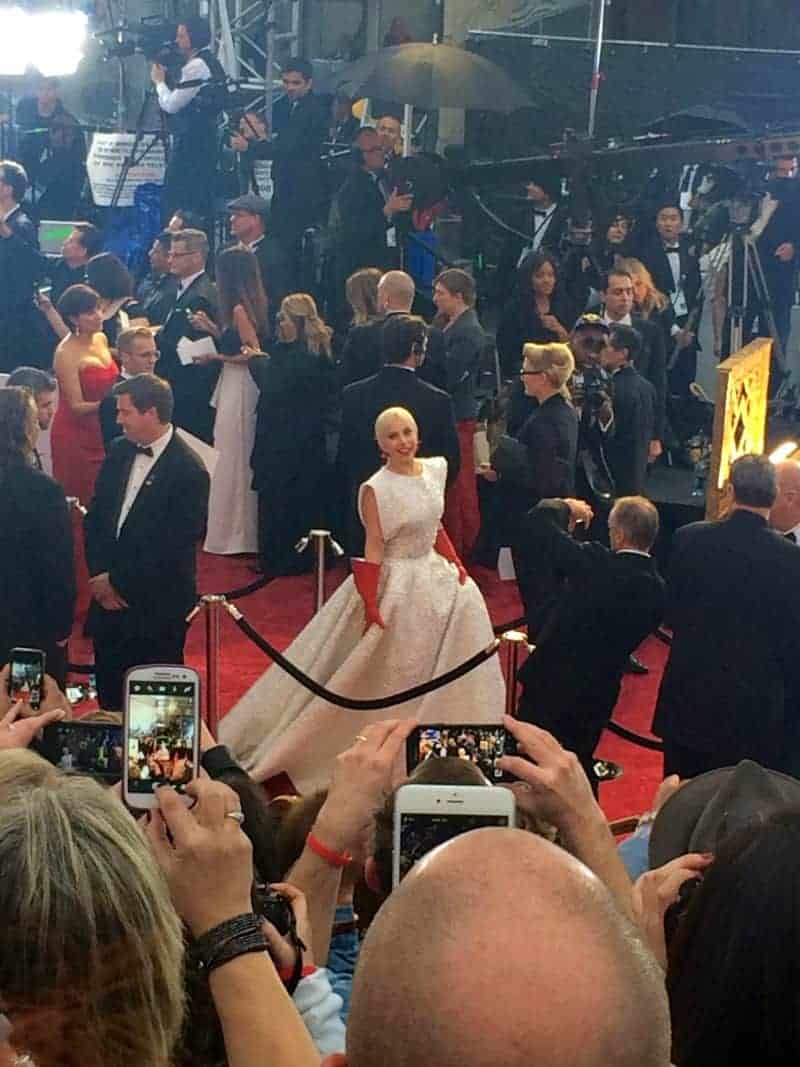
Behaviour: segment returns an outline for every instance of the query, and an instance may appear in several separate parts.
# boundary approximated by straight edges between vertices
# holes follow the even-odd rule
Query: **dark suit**
[[[48,343],[49,332],[45,321],[34,301],[36,285],[43,271],[43,264],[39,251],[36,229],[29,217],[18,206],[6,221],[12,233],[9,237],[0,237],[0,373],[11,373],[17,366],[26,365],[46,368],[52,365],[53,346]]]
[[[383,365],[382,332],[384,324],[392,315],[406,313],[390,311],[384,317],[365,324],[351,326],[347,334],[340,361],[340,383],[342,387],[375,375]],[[435,327],[428,327],[425,359],[416,372],[419,378],[441,389],[446,389],[445,345],[442,331]]]
[[[591,766],[594,750],[617,702],[622,674],[631,653],[662,621],[664,610],[664,586],[651,557],[629,552],[614,553],[598,542],[576,543],[567,532],[569,508],[560,500],[541,501],[527,516],[523,527],[529,551],[567,580],[537,638],[535,650],[518,672],[523,688],[518,717],[549,729],[565,747],[577,753],[592,782]]]
[[[293,103],[285,96],[276,101],[273,108],[273,137],[269,145],[269,153],[273,159],[272,174],[274,189],[271,208],[276,234],[290,256],[294,253],[304,230],[320,220],[324,187],[324,173],[321,161],[322,145],[327,136],[328,110],[323,101],[313,93],[309,93]]]
[[[796,696],[800,675],[800,549],[767,527],[766,520],[751,512],[736,510],[727,520],[695,523],[680,528],[674,536],[667,585],[667,621],[674,632],[657,704],[652,730],[665,741],[665,772],[687,777],[713,768],[734,765],[746,757],[773,769],[784,769],[792,760],[785,738],[793,733]]]
[[[791,328],[791,311],[794,300],[795,287],[794,282],[800,248],[800,182],[796,179],[773,179],[769,186],[782,198],[758,240],[757,246],[771,302],[777,330],[785,350]],[[758,310],[759,332],[762,336],[770,336],[764,312],[752,295],[750,302],[754,310]],[[774,254],[780,245],[787,242],[794,245],[794,256],[785,263]],[[747,326],[751,328],[755,315],[751,313]]]
[[[115,441],[123,436],[123,432],[117,421],[117,400],[110,389],[101,401],[98,413],[105,452],[107,454]],[[115,385],[124,379],[121,374],[113,385]]]
[[[87,629],[94,641],[97,684],[101,707],[121,708],[124,670],[139,663],[182,663],[186,628],[185,617],[196,602],[196,549],[205,532],[210,478],[196,454],[174,434],[146,478],[117,536],[117,524],[137,450],[127,439],[117,440],[103,463],[96,482],[95,493],[84,523],[86,556],[90,576],[108,572],[112,586],[130,606],[120,611],[107,611],[93,600],[88,611]]]
[[[655,391],[651,383],[642,376],[631,363],[613,374],[611,381],[614,417],[613,423],[604,439],[604,454],[614,482],[616,496],[640,495],[643,491],[647,470],[649,445],[654,435],[654,413]]]
[[[497,207],[504,219],[510,216],[514,227],[524,233],[530,233],[532,238],[541,229],[543,230],[539,250],[560,257],[563,240],[569,226],[569,208],[565,205],[558,204],[544,227],[544,217],[536,212],[533,203],[522,203],[517,211],[509,213],[508,206],[498,202]],[[495,283],[496,293],[500,301],[506,300],[515,283],[517,266],[521,259],[530,249],[530,243],[517,236],[510,236],[504,241],[498,256],[498,264]]]
[[[342,303],[345,281],[357,269],[372,267],[387,270],[399,265],[398,249],[387,244],[387,233],[392,224],[384,214],[385,198],[379,183],[379,177],[360,167],[346,180],[335,196],[331,210],[331,239],[334,267],[334,281],[338,303],[337,317],[341,320],[344,308]]]
[[[417,421],[420,440],[419,456],[444,456],[448,465],[448,484],[458,476],[460,462],[459,446],[451,401],[447,394],[419,379],[415,371],[396,365],[386,365],[373,377],[349,385],[342,393],[342,420],[339,459],[348,487],[351,504],[351,538],[355,554],[363,544],[363,530],[356,523],[355,502],[359,486],[380,468],[381,462],[374,432],[375,421],[380,413],[389,407],[398,406],[408,409]]]
[[[182,336],[194,341],[206,335],[190,326],[189,315],[202,309],[214,321],[218,315],[218,301],[216,287],[207,274],[201,273],[184,292],[178,295],[156,338],[160,356],[155,373],[167,380],[172,386],[175,404],[174,422],[208,443],[212,443],[214,413],[209,403],[220,372],[220,365],[218,361],[205,365],[182,365],[178,357],[177,346]]]
[[[157,325],[163,324],[172,309],[178,294],[178,280],[174,275],[167,273],[154,277],[148,274],[140,284],[137,291],[137,297],[150,324]]]
[[[700,301],[702,285],[697,257],[690,250],[690,239],[686,234],[679,237],[679,253],[681,288],[686,302],[687,312],[675,318],[675,323],[680,327],[687,325],[687,320]],[[657,234],[641,247],[639,257],[650,272],[657,289],[669,297],[673,308],[678,295],[669,259],[661,239]],[[696,342],[679,352],[670,374],[671,392],[686,396],[689,384],[695,379],[697,359],[697,346]],[[693,323],[696,334],[698,323]],[[666,356],[671,356],[671,350]]]
[[[524,344],[529,342],[540,343],[558,342],[563,339],[557,334],[547,328],[542,322],[532,294],[525,294],[524,304],[519,296],[507,304],[502,313],[497,332],[496,343],[504,378],[512,378],[518,374],[522,364],[522,351]],[[571,330],[578,315],[569,300],[557,295],[551,305],[551,312],[567,330]]]
[[[292,265],[284,249],[273,234],[264,234],[251,245],[250,249],[256,256],[262,281],[268,300],[270,321],[273,322],[283,300],[292,290]]]
[[[665,341],[663,331],[657,323],[632,314],[631,319],[632,326],[641,334],[643,341],[642,351],[634,364],[640,375],[651,383],[654,389],[654,424],[653,431],[654,439],[663,440],[665,429],[667,390],[667,359]]]
[[[540,499],[572,496],[574,491],[579,421],[575,408],[560,394],[555,394],[534,409],[517,434],[517,440],[526,447],[528,459],[528,477],[525,484],[516,484],[513,478],[502,475],[497,485],[498,507],[503,516],[504,535],[502,542],[511,546],[518,587],[528,621],[530,635],[535,636],[552,603],[555,590],[552,573],[529,549],[525,515]]]
[[[2,504],[3,519],[0,523],[0,666],[7,661],[11,648],[18,646],[44,649],[47,657],[47,671],[64,685],[64,653],[56,644],[70,636],[76,591],[73,564],[73,544],[71,520],[62,488],[42,471],[21,462],[0,470],[0,497]]]

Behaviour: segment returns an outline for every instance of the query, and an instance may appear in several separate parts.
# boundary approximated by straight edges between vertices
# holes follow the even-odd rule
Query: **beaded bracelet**
[[[257,952],[268,952],[268,944],[262,928],[262,920],[253,913],[245,913],[220,923],[195,940],[192,945],[192,951],[198,963],[200,970],[208,974],[216,968],[242,955]]]

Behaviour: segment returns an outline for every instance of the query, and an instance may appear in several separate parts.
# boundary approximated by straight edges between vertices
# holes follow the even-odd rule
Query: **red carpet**
[[[313,580],[311,576],[277,579],[237,604],[250,623],[272,643],[283,650],[308,621],[313,611]],[[601,801],[609,819],[647,810],[660,777],[661,756],[605,733],[598,754],[621,764],[625,768],[622,778],[601,787]],[[227,614],[223,613],[221,628],[220,683],[220,712],[226,712],[268,665],[266,657],[237,629]],[[647,734],[667,648],[654,637],[643,644],[639,657],[652,669],[648,676],[626,676],[615,717],[623,726]],[[245,557],[227,558],[200,553],[199,586],[204,593],[217,593],[246,585],[255,578]],[[470,570],[485,595],[493,624],[511,621],[522,613],[514,582],[501,582],[493,571],[477,567]],[[198,669],[204,679],[205,665],[204,627],[199,617],[191,626],[187,647],[187,662]],[[83,638],[72,638],[69,655],[73,662],[91,661],[91,644]],[[328,593],[344,579],[346,571],[343,565],[328,574]],[[477,650],[465,649],[464,659]]]

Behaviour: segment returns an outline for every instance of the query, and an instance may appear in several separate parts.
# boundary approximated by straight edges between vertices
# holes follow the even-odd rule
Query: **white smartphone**
[[[170,784],[179,793],[184,794],[185,786],[196,776],[199,759],[200,727],[200,678],[195,670],[182,666],[153,665],[132,668],[126,673],[124,687],[124,800],[132,808],[153,808],[157,806],[155,790],[159,784]],[[186,804],[192,801],[185,795]]]
[[[462,833],[485,827],[515,827],[515,801],[512,793],[505,788],[488,786],[459,786],[411,785],[401,786],[395,795],[393,846],[393,886],[397,886],[410,869],[431,850]]]

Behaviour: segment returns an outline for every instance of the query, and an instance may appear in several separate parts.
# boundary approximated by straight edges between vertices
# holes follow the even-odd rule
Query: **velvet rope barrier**
[[[260,635],[233,604],[224,603],[225,607],[239,629],[266,655],[298,682],[317,696],[336,706],[352,710],[380,710],[410,701],[443,687],[470,672],[496,654],[500,646],[500,640],[495,638],[491,645],[480,651],[458,666],[426,682],[396,694],[381,698],[357,699],[334,693],[312,679]]]

